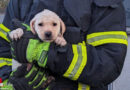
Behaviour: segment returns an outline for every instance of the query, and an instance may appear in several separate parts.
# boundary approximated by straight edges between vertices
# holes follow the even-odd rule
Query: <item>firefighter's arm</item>
[[[10,47],[9,42],[10,42],[7,37],[7,32],[11,31],[9,30],[12,29],[11,20],[14,18],[18,18],[18,12],[19,14],[18,5],[18,0],[10,0],[10,1],[7,7],[4,19],[2,23],[1,25],[0,23],[0,67],[4,67],[3,68],[7,66],[11,66],[12,64],[12,57],[10,51]]]
[[[12,57],[10,52],[10,48],[9,41],[6,36],[6,32],[10,31],[8,30],[10,29],[8,29],[3,25],[5,25],[10,28],[11,20],[11,18],[14,18],[14,15],[17,13],[12,9],[18,9],[13,7],[17,6],[18,5],[11,2],[13,1],[16,3],[18,3],[14,1],[17,1],[17,0],[10,0],[10,2],[7,9],[4,20],[3,19],[3,24],[0,24],[0,78],[2,78],[2,81],[6,80],[8,78],[11,71],[12,70],[11,65],[12,67]]]
[[[20,19],[20,14],[19,16],[20,12],[19,5],[19,0],[10,0],[10,1],[7,7],[5,16],[3,22],[4,25],[8,28],[12,30],[15,28],[12,26],[12,19],[16,18],[19,19]]]
[[[72,80],[87,84],[94,87],[99,86],[97,87],[106,85],[110,83],[114,80],[120,75],[123,65],[126,54],[127,46],[128,45],[127,40],[127,35],[125,31],[126,30],[125,25],[125,12],[122,3],[117,3],[114,5],[106,5],[102,4],[95,0],[95,2],[93,5],[92,26],[89,28],[88,33],[86,37],[86,43],[83,42],[78,44],[69,44],[69,43],[64,47],[58,47],[52,43],[49,50],[48,57],[47,65],[49,69],[53,72],[63,76],[63,77],[68,78]]]

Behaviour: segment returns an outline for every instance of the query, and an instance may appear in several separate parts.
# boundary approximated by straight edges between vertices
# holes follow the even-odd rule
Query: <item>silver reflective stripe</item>
[[[69,76],[69,78],[73,78],[77,72],[77,71],[79,68],[82,62],[82,57],[83,59],[82,54],[82,49],[81,45],[77,45],[78,57],[77,63],[76,64],[74,68]]]
[[[0,28],[0,32],[1,32],[5,35],[7,36],[7,32],[6,32],[1,29]]]
[[[9,64],[13,63],[11,61],[1,60],[0,59],[0,63],[4,63],[5,62]]]
[[[78,90],[90,90],[90,86],[85,84],[79,83],[78,84]]]
[[[90,43],[104,39],[113,38],[119,39],[123,39],[127,40],[127,37],[123,35],[118,35],[113,34],[109,35],[103,35],[94,37],[87,40],[88,43]]]

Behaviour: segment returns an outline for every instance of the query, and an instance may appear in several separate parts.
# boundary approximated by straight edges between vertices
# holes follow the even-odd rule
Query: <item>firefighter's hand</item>
[[[38,90],[42,88],[43,90],[43,88],[47,88],[48,85],[54,81],[54,77],[48,75],[46,71],[42,68],[37,67],[39,66],[33,65],[32,65],[30,70],[28,72],[27,67],[27,65],[23,65],[19,67],[16,71],[12,73],[9,79],[9,81],[12,85],[13,83],[14,88],[17,90]]]
[[[26,55],[28,62],[32,63],[32,62],[36,61],[39,66],[44,68],[46,66],[47,60],[48,52],[50,45],[50,43],[48,42],[40,42],[39,40],[35,40],[31,39],[29,42],[26,53]]]

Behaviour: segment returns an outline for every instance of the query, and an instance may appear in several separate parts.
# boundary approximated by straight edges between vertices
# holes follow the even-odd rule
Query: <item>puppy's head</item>
[[[31,20],[30,24],[31,30],[33,33],[34,34],[38,34],[38,36],[42,41],[46,41],[51,42],[55,40],[59,35],[62,36],[63,36],[63,34],[65,31],[65,26],[63,22],[58,16],[59,15],[55,15],[57,14],[49,10],[45,9],[45,10],[39,13]]]

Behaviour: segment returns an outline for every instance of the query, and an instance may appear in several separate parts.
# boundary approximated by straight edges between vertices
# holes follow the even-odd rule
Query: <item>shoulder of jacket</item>
[[[103,7],[107,6],[110,6],[115,5],[121,2],[123,2],[123,0],[93,0],[93,4],[94,3],[98,6],[105,6]]]

